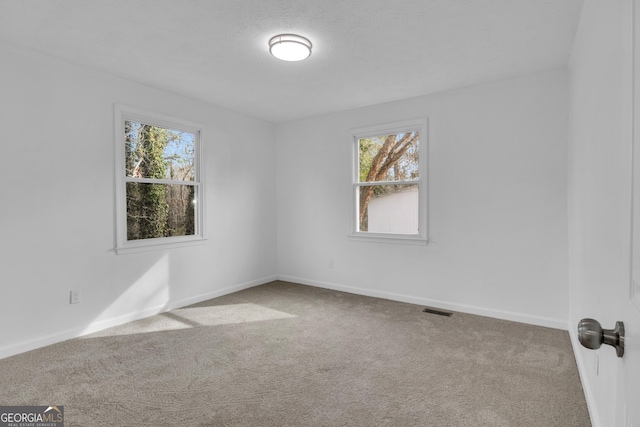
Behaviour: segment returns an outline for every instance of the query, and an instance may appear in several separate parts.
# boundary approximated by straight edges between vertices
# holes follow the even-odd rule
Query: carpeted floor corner
[[[558,330],[458,313],[449,318],[423,312],[419,306],[282,282],[274,282],[58,344],[1,360],[0,405],[64,405],[66,426],[394,426],[540,426],[585,427],[591,425],[567,331]]]

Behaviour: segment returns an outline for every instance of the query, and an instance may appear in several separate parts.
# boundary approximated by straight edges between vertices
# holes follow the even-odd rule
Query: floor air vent
[[[432,308],[426,307],[428,308],[424,308],[423,312],[434,314],[447,317],[451,317],[453,313],[448,311]]]

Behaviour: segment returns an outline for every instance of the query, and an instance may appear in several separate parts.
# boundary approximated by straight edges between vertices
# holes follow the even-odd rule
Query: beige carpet
[[[0,405],[64,405],[67,426],[536,426],[590,426],[588,414],[567,332],[458,313],[449,318],[421,312],[423,307],[282,282],[272,283],[2,360],[0,360]]]

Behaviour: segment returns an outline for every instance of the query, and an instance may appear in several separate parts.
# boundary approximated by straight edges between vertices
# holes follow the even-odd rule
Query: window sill
[[[398,244],[421,246],[426,246],[428,243],[428,239],[418,236],[391,235],[381,234],[367,234],[360,233],[356,234],[352,234],[347,237],[352,241],[363,242],[377,243]]]
[[[116,248],[116,253],[119,255],[139,253],[161,250],[163,250],[186,247],[197,245],[204,245],[208,239],[205,238],[197,237],[195,238],[183,239],[168,241],[165,239],[152,239],[130,242],[122,246]]]

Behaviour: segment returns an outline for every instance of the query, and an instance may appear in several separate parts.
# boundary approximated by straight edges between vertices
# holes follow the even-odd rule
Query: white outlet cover
[[[80,302],[80,291],[76,290],[76,291],[71,290],[73,291],[70,291],[70,304],[76,304]]]

